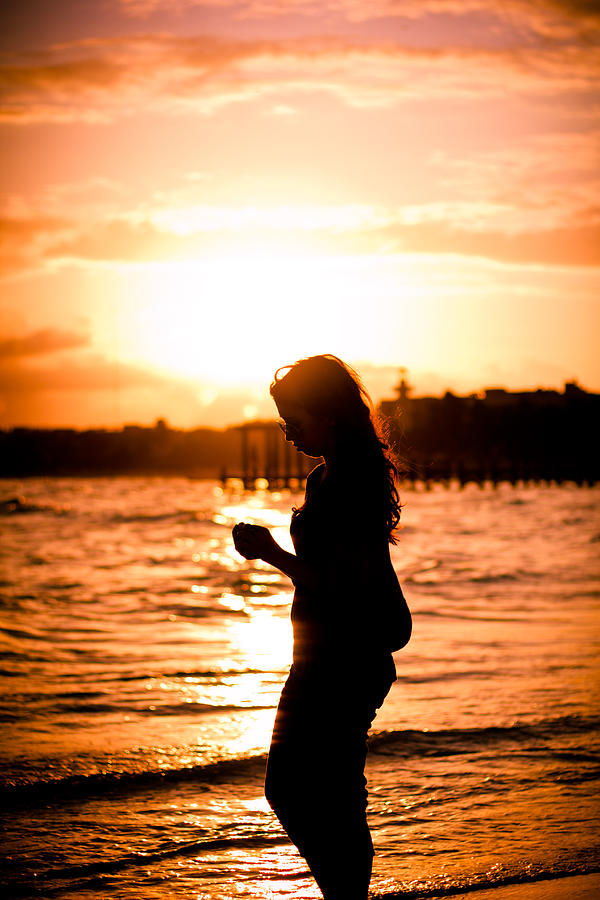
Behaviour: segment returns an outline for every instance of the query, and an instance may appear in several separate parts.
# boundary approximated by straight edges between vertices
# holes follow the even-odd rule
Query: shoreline
[[[489,886],[473,887],[465,891],[440,894],[416,894],[413,900],[432,900],[432,897],[450,897],[454,900],[596,900],[600,895],[600,872],[549,877],[535,881],[506,884],[500,884],[494,887]],[[402,896],[397,894],[383,894],[374,896],[381,900],[396,898]]]

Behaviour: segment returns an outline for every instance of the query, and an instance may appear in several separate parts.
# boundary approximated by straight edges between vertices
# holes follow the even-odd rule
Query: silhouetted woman
[[[326,900],[366,900],[372,867],[373,848],[366,817],[367,794],[364,773],[367,731],[397,675],[391,653],[408,643],[412,620],[390,560],[389,545],[401,515],[396,483],[397,470],[376,430],[370,409],[370,400],[356,373],[333,355],[312,356],[278,370],[270,389],[286,438],[305,454],[325,459],[308,475],[304,505],[293,512],[290,530],[296,554],[281,549],[265,527],[239,523],[232,529],[236,548],[246,559],[260,558],[290,576],[296,588],[291,613],[294,634],[293,663],[279,702],[267,767],[265,795],[287,833],[306,860]]]

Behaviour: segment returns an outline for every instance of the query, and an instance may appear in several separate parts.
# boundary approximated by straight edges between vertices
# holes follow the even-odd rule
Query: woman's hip
[[[364,742],[377,710],[383,702],[395,678],[393,661],[390,656],[389,661],[380,660],[345,671],[338,665],[331,666],[330,660],[317,660],[293,665],[281,695],[276,718],[273,737],[274,742],[286,739],[309,743],[313,746],[327,744],[331,741],[338,744],[343,740]]]

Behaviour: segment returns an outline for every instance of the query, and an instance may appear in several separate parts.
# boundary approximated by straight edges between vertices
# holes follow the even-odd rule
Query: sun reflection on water
[[[292,652],[292,634],[291,625],[287,617],[274,615],[272,610],[258,610],[251,612],[250,621],[234,621],[227,623],[232,644],[237,647],[240,660],[244,662],[249,669],[259,669],[263,671],[278,672],[288,667]]]
[[[244,756],[256,751],[265,752],[269,746],[275,717],[275,708],[271,709],[254,711],[245,717],[242,732],[235,738],[228,742],[228,749],[236,755]]]

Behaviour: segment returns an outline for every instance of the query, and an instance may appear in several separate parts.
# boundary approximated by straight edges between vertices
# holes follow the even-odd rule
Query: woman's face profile
[[[304,407],[282,401],[276,403],[280,417],[280,424],[287,440],[295,445],[298,450],[309,456],[318,457],[323,455],[329,443],[330,431],[330,425],[327,421],[308,412]]]

